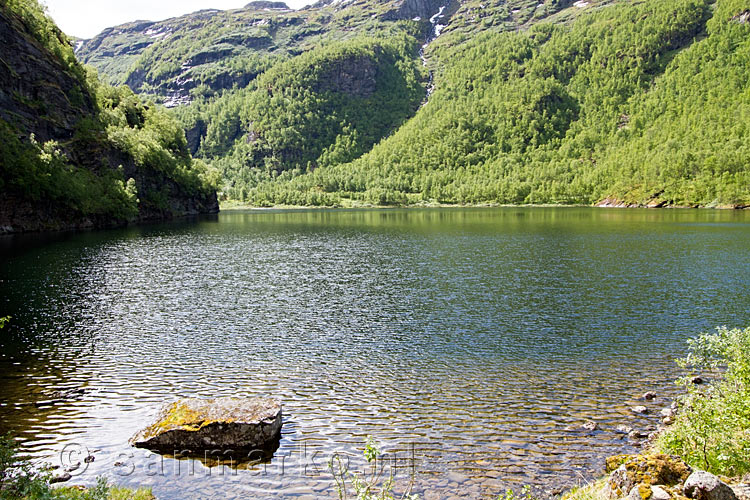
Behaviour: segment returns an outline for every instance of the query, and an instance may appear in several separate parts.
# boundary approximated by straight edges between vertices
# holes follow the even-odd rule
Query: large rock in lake
[[[163,407],[153,424],[139,432],[129,442],[136,447],[158,450],[180,451],[187,450],[193,451],[218,449],[225,450],[250,450],[267,448],[279,439],[279,435],[282,424],[282,413],[280,403],[272,399],[262,398],[242,399],[225,397],[214,399],[183,399]]]

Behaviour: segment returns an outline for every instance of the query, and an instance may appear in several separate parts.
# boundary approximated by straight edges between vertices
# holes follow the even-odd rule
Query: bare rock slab
[[[186,398],[166,405],[160,410],[154,423],[139,432],[131,438],[130,442],[133,446],[155,450],[184,450],[197,451],[218,449],[223,450],[250,450],[268,448],[278,441],[282,423],[282,408],[278,401],[266,398],[252,398],[246,399],[225,397],[213,399]]]

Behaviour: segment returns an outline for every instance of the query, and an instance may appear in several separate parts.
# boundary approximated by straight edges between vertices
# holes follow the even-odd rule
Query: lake
[[[14,317],[0,335],[0,431],[12,431],[35,460],[59,465],[90,452],[96,460],[74,472],[73,484],[90,484],[101,474],[123,485],[149,485],[161,500],[192,498],[335,498],[325,461],[335,453],[360,455],[365,437],[372,434],[393,458],[400,487],[415,473],[415,490],[430,498],[494,498],[505,490],[532,483],[543,496],[602,474],[604,456],[638,449],[614,428],[621,424],[648,431],[656,426],[659,412],[677,392],[674,358],[684,354],[685,339],[719,325],[748,326],[750,317],[750,211],[561,208],[490,208],[376,210],[236,211],[194,220],[105,231],[0,238],[0,314]],[[279,398],[285,407],[281,444],[270,462],[229,467],[157,456],[128,446],[127,440],[150,420],[162,403],[179,397],[264,396]],[[638,417],[629,410],[635,404],[647,404],[652,415]],[[649,404],[639,399],[649,389],[661,396]],[[579,429],[589,419],[600,426],[595,432]]]

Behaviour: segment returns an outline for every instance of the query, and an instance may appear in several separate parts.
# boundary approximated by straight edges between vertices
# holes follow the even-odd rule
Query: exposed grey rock
[[[673,486],[681,483],[689,476],[692,471],[688,465],[678,457],[664,454],[646,454],[642,455],[618,456],[607,458],[607,470],[612,472],[608,482],[610,497],[617,498],[627,496],[640,486],[642,491],[637,491],[639,495],[637,500],[643,500],[641,492],[648,494],[648,488],[655,486]]]
[[[136,447],[160,450],[185,450],[194,451],[214,449],[229,450],[250,450],[267,448],[278,440],[282,422],[282,411],[280,403],[272,399],[264,398],[241,399],[233,398],[201,399],[189,398],[165,405],[159,413],[154,423],[136,434],[129,442]]]
[[[686,480],[684,486],[684,492],[686,497],[698,500],[738,500],[731,487],[721,481],[719,478],[712,474],[704,471],[695,471]]]
[[[633,413],[640,414],[648,414],[649,412],[648,408],[644,406],[640,405],[638,406],[632,407],[631,410]]]
[[[643,500],[642,496],[641,496],[639,487],[640,486],[636,485],[630,489],[629,493],[626,498],[628,500]]]
[[[651,486],[651,495],[650,500],[668,500],[672,497],[667,491],[660,486],[656,485],[657,486]]]
[[[738,500],[750,500],[750,484],[732,484],[730,486],[734,492]]]
[[[621,424],[616,427],[616,432],[623,434],[629,434],[633,432],[633,428],[628,426],[624,425]]]
[[[669,407],[665,408],[660,411],[660,415],[663,417],[672,417],[674,416],[676,412],[673,408]]]

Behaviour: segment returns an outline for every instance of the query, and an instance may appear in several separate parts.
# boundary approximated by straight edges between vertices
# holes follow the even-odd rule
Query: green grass
[[[150,488],[141,488],[135,489],[111,486],[104,477],[97,478],[97,484],[93,487],[87,488],[76,486],[61,486],[55,487],[50,484],[52,476],[50,470],[34,468],[28,458],[18,453],[15,440],[9,435],[0,437],[0,500],[155,500]]]
[[[134,489],[122,487],[111,486],[104,482],[102,486],[98,485],[92,488],[68,487],[63,487],[55,488],[52,493],[55,500],[156,500],[150,488],[142,488]],[[32,497],[27,500],[37,500]]]

